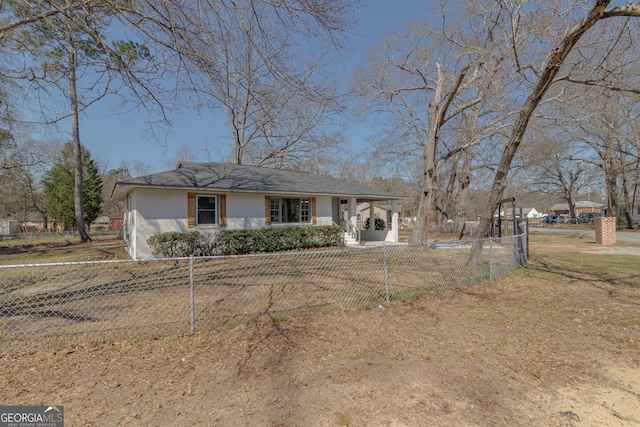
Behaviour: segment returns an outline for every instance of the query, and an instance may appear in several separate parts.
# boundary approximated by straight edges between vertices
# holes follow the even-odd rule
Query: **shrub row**
[[[314,226],[312,227],[298,227],[266,228],[255,230],[224,230],[216,236],[202,234],[196,231],[186,233],[170,232],[153,235],[147,240],[152,249],[154,256],[171,258],[178,257],[224,255],[235,255],[292,250],[299,250],[337,246],[343,245],[342,228],[338,226]]]
[[[215,253],[215,242],[210,235],[204,235],[196,231],[186,233],[172,232],[159,233],[150,237],[147,242],[152,249],[154,256],[166,258],[197,256],[209,256]]]

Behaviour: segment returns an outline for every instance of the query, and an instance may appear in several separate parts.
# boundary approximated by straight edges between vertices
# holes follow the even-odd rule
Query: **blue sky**
[[[170,135],[166,138],[155,139],[150,135],[146,114],[134,114],[128,119],[115,112],[119,101],[115,99],[104,99],[90,107],[81,119],[80,133],[82,142],[89,150],[94,158],[99,158],[110,169],[116,168],[124,158],[131,162],[140,161],[153,167],[155,173],[169,169],[168,163],[174,156],[176,151],[185,143],[194,153],[202,153],[202,161],[206,161],[208,156],[203,147],[208,147],[213,161],[223,161],[221,156],[230,154],[230,142],[220,136],[229,131],[225,124],[224,111],[208,111],[200,113],[196,110],[182,111],[178,117],[173,120],[174,126]],[[390,30],[401,25],[406,19],[414,19],[424,15],[434,6],[431,0],[363,0],[356,17],[359,26],[358,31],[361,35],[349,36],[350,54],[343,56],[344,66],[349,74],[365,59],[370,46],[383,39]],[[348,133],[348,145],[352,150],[363,146],[371,128],[369,124],[353,121]],[[66,122],[60,124],[57,134],[52,136],[65,140],[69,139],[70,126]]]

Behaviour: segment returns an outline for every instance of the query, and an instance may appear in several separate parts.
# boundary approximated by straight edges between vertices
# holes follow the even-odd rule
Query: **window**
[[[208,225],[217,224],[217,212],[216,208],[217,204],[217,198],[214,196],[196,196],[196,209],[197,225]]]
[[[307,223],[311,222],[311,200],[307,198],[288,198],[270,197],[270,207],[269,211],[271,223]]]
[[[301,199],[300,202],[300,222],[304,222],[305,223],[310,222],[310,203],[309,199]]]

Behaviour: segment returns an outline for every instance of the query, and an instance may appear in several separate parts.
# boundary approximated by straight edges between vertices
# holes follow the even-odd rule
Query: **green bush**
[[[146,242],[151,246],[154,256],[168,258],[198,256],[209,256],[215,254],[215,244],[208,235],[206,236],[196,231],[187,233],[169,232],[156,234],[150,237]]]
[[[342,228],[338,226],[315,226],[311,227],[297,227],[265,228],[257,230],[226,230],[219,234],[216,243],[217,250],[220,254],[231,255],[292,250],[298,250],[336,246],[342,245]]]
[[[375,230],[385,230],[385,222],[383,219],[377,218],[376,218],[374,223],[375,225]],[[369,218],[366,220],[365,229],[369,230],[370,228],[370,218]]]
[[[203,235],[196,231],[185,233],[174,232],[160,233],[152,236],[147,240],[155,256],[168,258],[179,257],[223,255],[234,255],[292,250],[302,250],[306,249],[339,246],[343,244],[342,228],[338,226],[314,226],[310,227],[296,227],[266,228],[255,230],[224,230],[213,239],[210,235]]]

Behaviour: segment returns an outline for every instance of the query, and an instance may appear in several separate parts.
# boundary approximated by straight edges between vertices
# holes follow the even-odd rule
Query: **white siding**
[[[123,245],[125,250],[135,259],[136,257],[136,235],[135,218],[136,212],[135,203],[136,197],[135,192],[126,196],[123,221],[124,234],[123,235]]]
[[[195,230],[205,233],[217,233],[222,229],[217,226],[200,226],[188,229],[188,192],[180,190],[136,189],[130,195],[129,209],[125,214],[125,219],[131,232],[128,241],[125,235],[125,246],[133,259],[152,258],[152,251],[147,242],[148,238],[155,234],[172,231],[187,232]],[[227,229],[259,229],[265,227],[265,194],[236,193],[226,193],[226,200]],[[316,197],[316,215],[317,225],[332,225],[332,201],[330,196]],[[196,194],[214,194],[216,193],[196,192]]]
[[[265,196],[262,194],[228,193],[226,210],[227,216],[227,229],[259,229],[265,227]]]
[[[329,196],[317,196],[316,199],[316,214],[317,224],[315,225],[320,225],[324,226],[328,225],[332,225],[332,198]]]
[[[135,209],[134,226],[135,231],[134,252],[131,257],[139,259],[152,257],[152,251],[147,242],[148,238],[156,234],[171,231],[188,232],[187,221],[188,207],[187,192],[174,190],[162,190],[138,189],[133,192]]]

